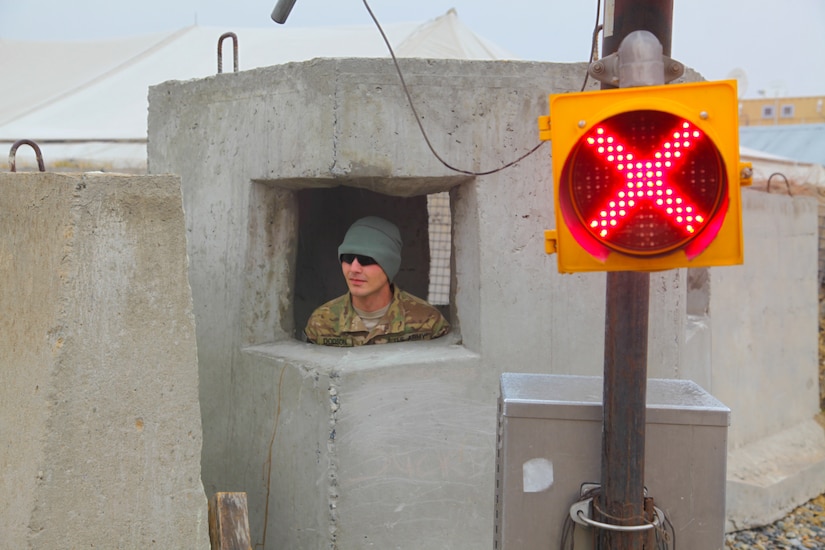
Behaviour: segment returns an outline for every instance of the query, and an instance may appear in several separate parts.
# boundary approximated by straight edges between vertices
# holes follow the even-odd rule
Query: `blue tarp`
[[[746,147],[803,162],[825,165],[825,124],[802,124],[798,125],[746,126],[740,127],[740,144]]]

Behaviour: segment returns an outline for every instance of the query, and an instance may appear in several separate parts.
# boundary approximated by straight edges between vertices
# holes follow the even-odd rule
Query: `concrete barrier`
[[[0,494],[4,504],[0,522],[4,548],[59,550],[70,548],[208,548],[207,503],[200,479],[201,429],[194,319],[188,278],[179,178],[172,176],[65,175],[48,173],[0,173],[0,360]]]

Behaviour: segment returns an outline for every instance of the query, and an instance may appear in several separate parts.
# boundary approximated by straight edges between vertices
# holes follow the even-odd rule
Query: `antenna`
[[[297,0],[278,0],[278,1],[273,10],[271,16],[272,20],[280,24],[284,24],[288,17],[296,1]]]

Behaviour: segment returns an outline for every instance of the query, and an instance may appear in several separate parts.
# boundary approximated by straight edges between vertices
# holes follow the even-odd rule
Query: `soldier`
[[[342,270],[349,292],[318,307],[309,318],[305,331],[308,342],[331,346],[353,346],[438,338],[449,331],[450,325],[438,310],[425,301],[402,290],[392,282],[400,267],[402,243],[399,230],[394,224],[380,217],[370,216],[358,220],[350,227],[338,249]]]

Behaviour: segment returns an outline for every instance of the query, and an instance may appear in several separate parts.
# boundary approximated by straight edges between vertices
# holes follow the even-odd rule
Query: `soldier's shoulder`
[[[399,294],[399,301],[402,305],[408,323],[410,322],[418,324],[427,323],[446,323],[446,322],[439,310],[428,302],[416,296],[405,291],[401,290]]]
[[[399,290],[398,300],[405,305],[416,306],[423,306],[428,308],[436,309],[425,300],[414,295],[408,292],[403,290]]]

